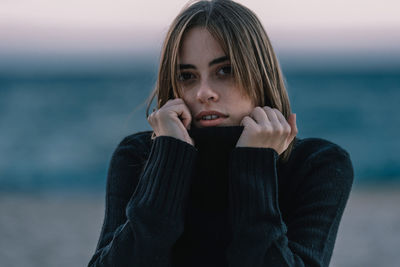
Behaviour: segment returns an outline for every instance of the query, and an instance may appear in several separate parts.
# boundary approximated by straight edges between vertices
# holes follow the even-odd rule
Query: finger
[[[179,98],[174,98],[176,99],[170,99],[161,107],[167,108],[165,107],[169,107],[171,106],[180,104],[184,103],[183,99]]]
[[[250,128],[257,127],[257,123],[249,116],[245,116],[242,120],[240,124],[240,126],[244,126],[246,128]]]
[[[257,124],[262,125],[270,125],[270,121],[266,113],[263,108],[259,107],[255,107],[251,113],[250,116]]]
[[[297,135],[298,131],[296,120],[296,114],[291,114],[288,119],[288,122],[291,128],[290,140],[293,140],[296,135]]]
[[[176,107],[176,111],[180,120],[181,120],[186,129],[189,129],[192,119],[192,117],[188,107],[184,104],[180,104],[178,105],[169,107],[172,109],[173,108],[175,109]]]
[[[272,109],[275,113],[277,117],[278,120],[283,124],[283,123],[287,123],[287,121],[285,117],[283,115],[278,109],[274,108],[275,109]]]
[[[271,122],[271,124],[277,125],[281,125],[280,124],[279,120],[276,114],[271,107],[268,106],[264,106],[263,108],[268,117]]]
[[[289,135],[291,132],[291,126],[283,115],[278,109],[274,108],[273,110],[275,113],[278,119],[282,126],[285,133],[289,136]]]
[[[180,118],[186,129],[190,129],[192,118],[191,112],[190,111],[183,99],[179,98],[174,98],[176,99],[171,99],[167,101],[167,103],[163,106],[166,108],[170,108],[174,106],[179,106],[178,110],[181,112],[178,112],[178,117]],[[182,108],[181,106],[182,104]]]

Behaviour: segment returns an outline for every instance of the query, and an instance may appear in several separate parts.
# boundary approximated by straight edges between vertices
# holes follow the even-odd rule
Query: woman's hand
[[[244,128],[236,146],[239,147],[254,147],[271,148],[275,150],[279,155],[284,152],[297,134],[298,132],[296,121],[296,114],[289,115],[288,122],[279,110],[266,106],[264,107],[256,107],[249,116],[246,116],[242,119],[241,124]]]
[[[186,129],[190,129],[190,126],[192,119],[190,112],[188,108],[182,99],[177,98],[175,99],[168,100],[166,104],[159,109],[150,114],[148,118],[147,117],[149,123],[153,129],[156,136],[170,136],[179,139],[188,143],[194,145],[192,138],[191,139]]]

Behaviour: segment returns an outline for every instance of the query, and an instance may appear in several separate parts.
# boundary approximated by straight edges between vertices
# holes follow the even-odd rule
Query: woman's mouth
[[[227,117],[221,117],[217,115],[209,115],[201,117],[201,119],[197,121],[198,125],[202,127],[206,127],[217,126],[223,122]]]
[[[206,111],[202,111],[195,116],[195,120],[197,124],[201,127],[207,127],[220,125],[225,119],[229,117],[228,115],[222,113],[215,110],[208,110]]]
[[[215,115],[206,115],[208,116],[204,116],[200,119],[203,120],[213,120],[218,118],[221,116]]]

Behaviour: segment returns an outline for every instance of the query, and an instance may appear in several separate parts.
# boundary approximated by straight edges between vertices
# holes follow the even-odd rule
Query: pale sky
[[[15,52],[36,52],[45,51],[49,53],[60,51],[92,51],[97,52],[159,50],[163,38],[170,22],[188,1],[184,0],[152,1],[98,0],[0,0],[0,53]],[[296,50],[319,49],[359,49],[363,50],[376,49],[397,50],[400,45],[400,0],[333,0],[329,1],[315,0],[279,0],[272,1],[244,0],[239,2],[250,8],[259,16],[275,46],[279,48]]]

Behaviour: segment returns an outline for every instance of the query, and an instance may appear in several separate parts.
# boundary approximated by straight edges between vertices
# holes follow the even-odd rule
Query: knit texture
[[[151,132],[142,132],[126,137],[119,145],[112,156],[107,179],[105,218],[96,250],[87,266],[301,266],[329,266],[339,224],[353,183],[353,168],[347,152],[331,142],[317,138],[297,139],[292,153],[287,162],[281,162],[275,150],[267,148],[234,147],[244,128],[239,126],[225,127],[194,128],[188,132],[195,142],[195,146],[169,136],[160,136],[151,141]]]

